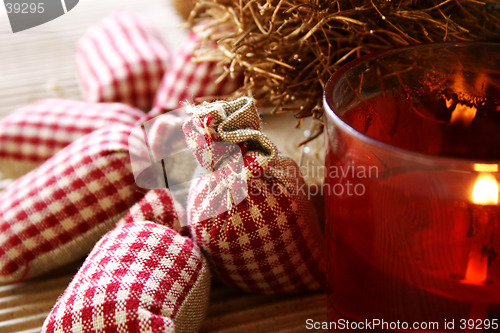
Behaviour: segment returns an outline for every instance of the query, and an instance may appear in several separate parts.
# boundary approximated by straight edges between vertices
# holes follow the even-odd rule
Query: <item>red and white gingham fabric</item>
[[[124,13],[117,13],[103,20],[89,29],[78,43],[76,60],[80,78],[83,87],[85,100],[93,102],[120,102],[134,106],[146,111],[151,107],[154,97],[170,59],[170,53],[159,32],[146,19],[134,14]]]
[[[202,43],[200,36],[196,32],[191,32],[173,57],[168,70],[164,76],[155,98],[154,102],[153,113],[158,114],[162,113],[166,110],[172,110],[181,107],[184,102],[194,102],[196,98],[203,97],[214,99],[220,98],[228,95],[233,92],[243,84],[243,77],[242,73],[237,73],[233,78],[229,75],[219,83],[215,82],[224,70],[214,62],[194,62],[193,55],[195,51],[199,50]]]
[[[20,178],[0,193],[0,283],[19,281],[31,276],[35,276],[82,257],[88,253],[98,239],[114,225],[125,213],[128,209],[144,195],[135,184],[130,164],[128,137],[133,126],[118,125],[96,131],[75,141],[48,160],[41,166]]]
[[[181,236],[170,228],[147,221],[125,223],[118,226],[103,237],[96,245],[64,293],[59,299],[44,323],[42,332],[176,332],[197,332],[206,313],[210,288],[209,273],[205,260],[197,246],[188,238]]]
[[[172,196],[168,188],[150,190],[142,199],[133,206],[130,209],[120,221],[119,224],[130,223],[134,221],[153,221],[157,223],[168,227],[180,233],[183,232],[183,219],[185,219],[185,213],[184,209]]]
[[[278,153],[276,148],[260,130],[260,121],[254,102],[251,98],[241,98],[231,102],[206,103],[190,109],[194,116],[183,125],[188,144],[200,163],[210,173],[199,178],[190,189],[187,212],[193,239],[204,252],[214,273],[225,283],[243,290],[261,293],[293,293],[324,288],[325,276],[323,241],[312,205],[303,191],[304,182],[298,166],[292,159]],[[222,145],[222,149],[217,148],[222,141],[240,146],[244,167],[241,172],[233,166],[232,153]],[[225,170],[225,178],[234,180],[225,181],[217,175],[217,165],[231,165],[236,172],[229,173]],[[240,203],[234,200],[241,192],[242,187],[238,179],[247,181],[248,191]]]
[[[98,129],[108,127],[115,124],[135,125],[144,114],[140,111],[127,105],[115,103],[88,103],[68,100],[54,99],[47,99],[29,105],[16,110],[0,121],[0,174],[7,178],[17,178],[37,167],[57,152],[77,139]]]

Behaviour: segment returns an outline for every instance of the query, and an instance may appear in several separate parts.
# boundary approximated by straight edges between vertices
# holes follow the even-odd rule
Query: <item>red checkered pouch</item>
[[[34,169],[67,145],[79,138],[96,130],[116,124],[134,125],[144,116],[142,112],[127,105],[115,103],[89,103],[58,99],[47,99],[29,105],[16,110],[0,121],[0,178],[17,178]]]
[[[130,164],[128,138],[133,126],[118,125],[96,131],[77,140],[59,152],[39,167],[15,181],[0,193],[0,283],[20,281],[28,277],[35,276],[83,257],[91,250],[96,241],[116,223],[134,203],[144,195],[135,184]]]
[[[261,293],[290,293],[320,289],[324,285],[323,242],[315,212],[304,191],[304,182],[298,166],[291,158],[278,153],[276,146],[260,131],[260,120],[253,99],[244,97],[231,102],[206,103],[196,107],[191,107],[192,118],[183,125],[188,144],[200,164],[208,173],[195,180],[190,189],[187,211],[193,239],[205,253],[212,270],[225,283],[243,290]]]
[[[195,62],[194,53],[199,50],[202,44],[202,40],[197,33],[191,32],[173,57],[168,70],[165,74],[156,95],[154,102],[153,114],[160,114],[167,110],[171,110],[179,108],[186,102],[192,102],[201,97],[209,99],[217,99],[228,95],[240,87],[243,81],[243,76],[239,73],[232,73],[226,68],[218,66],[217,62]],[[219,81],[223,73],[227,73],[227,76]]]
[[[44,322],[41,332],[197,332],[206,313],[209,298],[210,276],[206,261],[197,246],[188,238],[181,236],[170,228],[147,221],[137,221],[118,226],[103,237],[96,245]]]
[[[151,107],[156,91],[167,68],[170,57],[170,53],[159,32],[146,19],[134,14],[124,13],[117,13],[103,20],[89,29],[80,40],[77,47],[76,61],[80,79],[84,92],[85,101],[98,102],[120,102],[138,107],[143,110],[147,110]]]

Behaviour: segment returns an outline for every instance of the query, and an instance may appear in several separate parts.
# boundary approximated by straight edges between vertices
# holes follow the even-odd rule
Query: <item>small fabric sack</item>
[[[29,105],[16,110],[4,118],[0,120],[0,174],[2,178],[17,178],[34,169],[67,145],[79,138],[96,130],[118,124],[134,125],[144,114],[140,111],[127,105],[115,103],[89,103],[58,99],[47,99]]]
[[[291,158],[278,153],[276,146],[260,131],[260,120],[253,99],[244,97],[231,102],[205,103],[196,107],[191,107],[192,117],[183,125],[188,144],[200,164],[208,173],[194,181],[189,193],[187,213],[193,239],[205,253],[212,270],[224,283],[242,290],[260,293],[291,293],[321,289],[324,283],[323,242],[315,212],[304,191],[304,182],[297,165]]]
[[[198,332],[207,310],[210,286],[210,274],[205,260],[197,246],[188,238],[181,236],[170,228],[147,221],[137,221],[129,223],[121,224],[104,236],[96,245],[44,322],[41,332]]]
[[[117,13],[103,20],[90,28],[80,40],[77,47],[76,61],[80,80],[83,88],[85,100],[93,102],[120,102],[131,105],[146,111],[151,107],[156,91],[167,68],[170,57],[170,53],[159,32],[146,19],[134,14],[122,13]]]
[[[217,62],[212,61],[208,62],[195,62],[194,56],[196,51],[198,51],[202,45],[202,40],[198,33],[191,32],[173,57],[168,70],[165,74],[156,95],[152,112],[155,114],[160,114],[167,110],[171,110],[179,108],[186,102],[193,102],[200,97],[211,99],[221,98],[230,94],[240,87],[243,81],[243,76],[239,73],[230,73],[229,69],[220,67]],[[226,77],[219,81],[217,80],[226,71]]]
[[[83,257],[89,252],[100,237],[108,231],[143,194],[135,183],[131,168],[127,141],[132,126],[117,125],[96,131],[79,139],[60,151],[41,166],[20,178],[6,188],[0,195],[0,283],[14,282],[38,275]]]

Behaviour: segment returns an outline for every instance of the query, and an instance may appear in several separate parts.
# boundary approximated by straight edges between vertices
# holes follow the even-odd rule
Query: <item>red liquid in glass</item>
[[[406,169],[346,134],[336,130],[335,138],[329,141],[327,155],[327,172],[334,172],[327,180],[330,201],[327,205],[327,237],[330,256],[329,307],[329,321],[339,323],[346,320],[370,323],[374,320],[385,321],[390,326],[380,327],[370,332],[500,332],[500,259],[496,256],[500,248],[500,234],[494,233],[499,229],[500,213],[498,206],[478,206],[470,203],[470,189],[474,180],[470,174],[453,173],[448,170],[423,171],[416,169]],[[473,119],[451,119],[455,107],[444,95],[437,97],[420,96],[418,105],[404,96],[385,95],[370,99],[343,114],[343,119],[358,131],[377,140],[408,150],[430,155],[500,161],[500,111],[497,104],[479,104]],[[471,251],[477,251],[479,243],[479,250],[488,260],[488,278],[486,282],[473,283],[464,280]],[[479,228],[476,220],[482,216],[487,216],[487,224]],[[426,329],[413,329],[415,325],[427,325]],[[408,323],[409,330],[402,329],[403,323]],[[458,193],[452,200],[447,193]],[[352,328],[351,332],[366,331]]]

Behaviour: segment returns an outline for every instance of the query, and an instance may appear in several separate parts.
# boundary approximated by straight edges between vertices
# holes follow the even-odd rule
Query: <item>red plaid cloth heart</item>
[[[78,43],[76,60],[80,78],[84,91],[85,100],[93,102],[120,102],[135,106],[146,111],[151,107],[156,91],[167,68],[170,55],[168,50],[158,31],[142,17],[126,13],[118,13],[103,20],[88,30]]]
[[[200,49],[201,43],[201,39],[196,33],[191,32],[181,46],[178,52],[172,57],[172,61],[167,72],[165,73],[155,98],[153,111],[156,115],[162,113],[166,110],[173,110],[181,107],[183,102],[193,102],[197,98],[201,97],[214,99],[226,96],[233,92],[240,87],[243,81],[243,75],[240,73],[236,74],[233,78],[229,75],[220,82],[217,82],[218,77],[226,70],[218,66],[216,62],[194,62],[193,56],[196,51]]]
[[[17,178],[34,169],[57,152],[75,140],[98,129],[117,124],[135,125],[144,114],[138,110],[123,104],[113,103],[115,104],[105,103],[98,104],[56,99],[50,99],[40,101],[14,111],[0,121],[0,175],[6,178]]]
[[[324,255],[323,242],[312,205],[303,191],[304,183],[298,166],[292,159],[278,153],[276,148],[260,130],[260,120],[252,98],[241,98],[232,102],[206,103],[191,109],[193,116],[184,126],[187,142],[196,157],[210,174],[200,177],[190,190],[188,201],[188,216],[193,239],[206,254],[212,269],[225,283],[247,291],[262,293],[288,293],[319,289],[324,286]],[[239,168],[235,153],[234,146],[239,147],[242,157],[243,168]],[[246,192],[241,184],[243,180],[247,186]]]
[[[127,140],[132,126],[117,125],[112,127],[96,131],[77,140],[59,152],[38,168],[20,178],[0,193],[0,282],[11,282],[37,275],[77,259],[87,254],[97,240],[117,222],[129,208],[143,196],[135,184],[130,164],[129,149]]]
[[[206,313],[210,285],[207,265],[199,249],[190,239],[181,236],[170,228],[147,221],[140,221],[118,226],[103,237],[96,245],[78,272],[45,321],[41,332],[197,332]]]

